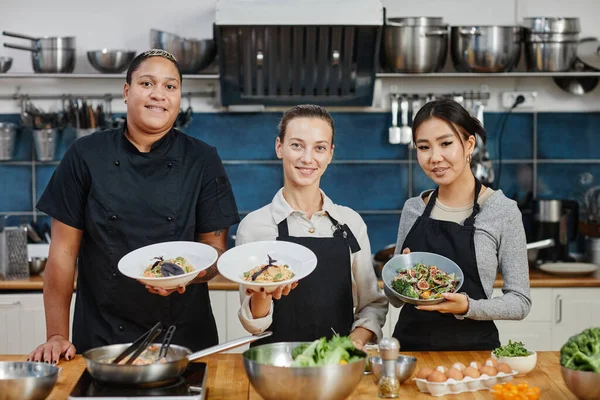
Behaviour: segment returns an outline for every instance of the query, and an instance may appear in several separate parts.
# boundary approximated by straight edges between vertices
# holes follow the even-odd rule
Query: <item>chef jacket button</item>
[[[173,218],[169,216],[170,217],[166,217],[167,222],[171,222],[173,219]]]
[[[120,331],[124,331],[124,327],[121,325],[119,325],[119,329]]]
[[[117,159],[114,163],[115,166],[119,166],[120,164],[120,163]]]
[[[172,162],[170,162],[166,165],[170,168],[173,167],[174,163]]]
[[[315,229],[316,228],[312,227],[308,229],[309,233],[315,233]]]
[[[115,221],[117,219],[117,215],[116,214],[112,214],[111,216],[111,220]]]
[[[112,273],[112,277],[117,277],[117,274],[116,273]]]

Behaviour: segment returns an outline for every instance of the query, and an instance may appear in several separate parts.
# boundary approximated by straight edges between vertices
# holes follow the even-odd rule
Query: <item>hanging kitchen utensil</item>
[[[480,136],[476,133],[476,141],[475,148],[471,156],[471,169],[476,178],[480,180],[484,185],[489,186],[494,182],[495,178],[493,165],[484,142]],[[482,102],[478,101],[475,106],[476,112],[476,117],[483,124],[483,118],[484,106]]]
[[[412,128],[408,124],[408,115],[409,103],[407,98],[403,97],[402,96],[402,100],[400,104],[401,112],[401,144],[407,144],[411,143],[412,139]]]
[[[412,135],[414,135],[414,128],[413,126],[414,120],[422,105],[421,99],[418,95],[413,97],[412,104],[411,128],[412,129],[411,140],[409,144],[408,145],[411,150],[415,147],[414,142],[412,139]]]
[[[392,126],[388,130],[388,139],[390,144],[401,144],[401,129],[398,125],[398,94],[391,94],[391,104],[392,122]]]

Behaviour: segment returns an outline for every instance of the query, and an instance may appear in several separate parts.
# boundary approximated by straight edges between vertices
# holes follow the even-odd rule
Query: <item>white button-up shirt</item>
[[[236,245],[258,241],[275,240],[278,235],[278,224],[287,218],[289,232],[289,236],[332,237],[335,229],[327,214],[336,219],[341,225],[347,224],[359,243],[361,250],[353,254],[348,250],[348,256],[350,257],[354,311],[354,322],[351,328],[363,327],[375,333],[378,342],[382,337],[382,330],[388,309],[388,301],[379,288],[373,266],[369,239],[366,225],[358,213],[347,207],[334,204],[322,191],[323,203],[322,210],[317,212],[309,219],[304,212],[292,209],[283,196],[281,188],[274,197],[271,203],[249,214],[240,222],[236,235]],[[273,302],[270,311],[264,318],[253,318],[250,308],[250,296],[246,295],[244,288],[240,286],[240,297],[241,307],[238,314],[241,323],[248,332],[255,334],[265,331],[272,324]],[[295,292],[291,291],[289,295],[293,296]]]

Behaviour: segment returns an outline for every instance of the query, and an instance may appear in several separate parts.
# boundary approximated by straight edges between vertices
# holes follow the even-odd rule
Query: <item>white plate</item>
[[[561,275],[584,275],[591,274],[597,271],[599,267],[597,265],[588,263],[570,263],[566,262],[562,263],[560,262],[558,263],[547,263],[539,265],[539,269],[550,274]]]
[[[118,263],[118,268],[121,273],[133,279],[139,280],[145,284],[166,289],[173,289],[180,285],[185,285],[196,277],[198,273],[208,268],[215,263],[218,257],[217,251],[212,247],[208,245],[196,242],[178,241],[164,242],[146,246],[135,250],[124,256]],[[163,256],[165,260],[180,256],[186,258],[187,262],[193,266],[194,271],[180,275],[167,277],[153,278],[143,276],[144,270],[151,264],[157,260],[153,258]]]
[[[219,258],[217,265],[219,272],[226,278],[243,286],[257,291],[263,288],[268,293],[274,291],[277,287],[301,280],[310,274],[315,268],[317,264],[317,257],[311,250],[301,245],[295,243],[284,241],[258,241],[237,246],[228,250]],[[275,260],[275,265],[282,265],[287,264],[291,270],[296,275],[291,279],[278,282],[249,282],[244,280],[244,273],[258,266],[268,262],[268,256]]]

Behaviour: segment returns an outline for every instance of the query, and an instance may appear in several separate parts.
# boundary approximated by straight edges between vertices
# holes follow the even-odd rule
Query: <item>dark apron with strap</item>
[[[276,240],[292,242],[305,246],[314,252],[318,261],[316,268],[311,274],[300,281],[298,287],[288,295],[274,301],[273,321],[269,329],[274,335],[253,343],[255,345],[278,342],[311,341],[324,337],[331,337],[334,329],[339,335],[348,335],[354,320],[351,269],[349,250],[354,253],[360,250],[358,242],[346,224],[342,226],[333,218],[329,216],[335,230],[332,238],[298,237],[289,236],[287,219],[278,224],[279,235]]]
[[[422,311],[409,304],[405,304],[402,308],[393,336],[399,340],[403,351],[450,351],[473,350],[491,350],[500,346],[498,331],[493,321],[479,321],[466,318],[458,321],[453,314],[444,314],[434,311]],[[482,184],[476,179],[475,196],[472,214],[465,221],[463,225],[448,221],[434,220],[430,216],[438,194],[437,188],[432,194],[423,215],[418,218],[405,240],[401,250],[409,248],[411,252],[430,252],[444,256],[454,261],[463,271],[465,278],[460,291],[467,293],[472,300],[487,299],[478,271],[474,242],[474,220],[480,209],[477,201]]]

